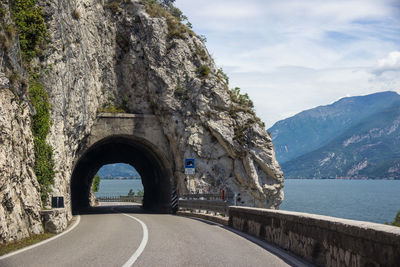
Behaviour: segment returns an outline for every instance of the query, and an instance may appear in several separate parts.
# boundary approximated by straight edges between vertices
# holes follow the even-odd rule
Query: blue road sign
[[[185,158],[185,174],[188,175],[194,175],[195,173],[195,159],[191,158],[187,158],[186,160]]]
[[[186,160],[185,158],[185,168],[195,168],[195,159],[191,158],[187,158]]]

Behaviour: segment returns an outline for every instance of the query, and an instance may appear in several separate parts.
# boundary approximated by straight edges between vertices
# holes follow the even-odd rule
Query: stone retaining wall
[[[238,230],[251,234],[276,245],[320,266],[400,266],[400,228],[381,224],[349,220],[303,213],[243,207],[229,207],[229,225]]]

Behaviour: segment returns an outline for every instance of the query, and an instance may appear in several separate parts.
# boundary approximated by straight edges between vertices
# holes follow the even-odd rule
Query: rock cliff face
[[[185,156],[197,158],[196,174],[194,180],[197,189],[203,192],[225,187],[232,191],[240,192],[242,204],[253,205],[260,207],[278,208],[283,198],[283,174],[276,160],[271,139],[252,111],[233,98],[223,74],[217,70],[202,41],[189,30],[177,26],[170,20],[148,9],[140,1],[113,1],[109,3],[96,0],[85,0],[67,1],[52,0],[38,3],[42,6],[51,41],[38,63],[47,70],[41,79],[52,102],[51,117],[52,126],[46,141],[53,146],[56,175],[52,194],[65,196],[66,211],[65,220],[71,218],[70,203],[70,178],[81,148],[81,144],[90,133],[99,111],[104,107],[121,106],[128,113],[152,114],[156,115],[168,140],[177,188],[180,193],[186,192],[187,186],[183,172]],[[41,206],[37,183],[32,167],[34,163],[32,136],[30,129],[30,117],[34,112],[25,100],[18,106],[18,101],[5,84],[1,90],[0,127],[2,131],[0,153],[1,178],[0,198],[5,219],[1,218],[0,239],[6,241],[25,236],[29,233],[42,231],[38,214]],[[10,67],[5,60],[0,70],[5,74]],[[14,231],[21,221],[27,222]],[[29,190],[29,197],[24,193]]]
[[[4,242],[13,241],[29,236],[31,233],[36,234],[43,232],[39,214],[41,203],[39,191],[39,185],[36,179],[33,169],[34,162],[33,145],[33,137],[30,129],[31,122],[29,108],[26,103],[19,103],[19,99],[12,92],[5,88],[8,86],[8,81],[3,75],[0,85],[0,188],[0,240]]]

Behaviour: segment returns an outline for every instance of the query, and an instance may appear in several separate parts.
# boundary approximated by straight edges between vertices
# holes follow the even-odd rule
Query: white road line
[[[234,233],[260,246],[289,264],[289,265],[302,267],[315,266],[298,257],[283,249],[269,243],[253,236],[235,229],[231,227],[222,225],[218,223],[207,220],[202,218],[194,217],[188,217],[189,218],[207,223],[212,223],[220,227],[220,229],[229,232]]]
[[[68,233],[78,226],[78,225],[80,222],[80,215],[78,215],[75,224],[65,231],[57,235],[45,240],[27,247],[21,249],[8,254],[6,254],[0,257],[0,260],[19,254],[26,251],[37,247],[43,245],[56,239]]]
[[[137,259],[141,254],[144,250],[147,244],[148,240],[148,229],[145,223],[138,219],[130,215],[126,214],[121,214],[127,216],[135,220],[141,224],[143,232],[143,237],[141,242],[138,248],[125,264],[121,267],[129,267],[133,265]]]

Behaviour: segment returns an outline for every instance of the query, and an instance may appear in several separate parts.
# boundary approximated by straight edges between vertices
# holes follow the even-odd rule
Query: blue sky
[[[400,5],[398,0],[284,0],[280,1],[262,0],[176,0],[176,4],[190,20],[196,33],[207,36],[207,47],[218,67],[222,67],[230,78],[230,87],[237,86],[249,94],[255,104],[256,111],[269,129],[276,121],[286,118],[306,109],[321,105],[329,104],[345,96],[363,95],[375,92],[391,90],[400,93]]]

